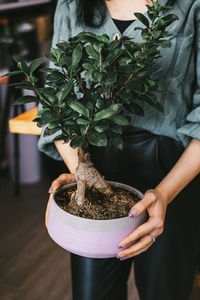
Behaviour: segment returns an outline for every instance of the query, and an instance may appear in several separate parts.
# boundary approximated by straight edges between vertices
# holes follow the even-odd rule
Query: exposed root
[[[73,197],[76,201],[78,205],[82,205],[85,199],[85,191],[87,187],[89,188],[93,187],[108,197],[113,193],[112,189],[111,188],[105,180],[100,174],[94,167],[92,162],[91,161],[89,153],[84,151],[82,148],[79,148],[78,154],[79,160],[78,166],[75,172],[75,176],[77,181],[77,189],[75,193],[74,192]]]

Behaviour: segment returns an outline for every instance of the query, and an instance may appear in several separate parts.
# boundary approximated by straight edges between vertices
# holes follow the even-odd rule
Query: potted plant
[[[147,217],[145,213],[133,218],[127,216],[128,212],[135,202],[143,197],[142,193],[134,188],[119,183],[107,182],[94,167],[88,151],[89,146],[106,147],[108,142],[121,149],[123,148],[122,132],[124,127],[129,125],[129,113],[143,115],[143,108],[134,101],[137,99],[145,101],[156,109],[163,111],[161,104],[157,101],[154,92],[159,90],[157,81],[152,79],[151,72],[156,59],[160,57],[159,47],[170,47],[170,42],[167,38],[172,35],[165,29],[178,18],[172,14],[161,14],[169,8],[169,6],[163,6],[152,0],[152,6],[148,6],[148,18],[138,12],[134,15],[141,21],[142,27],[134,28],[141,31],[141,42],[136,43],[133,39],[125,36],[118,40],[111,41],[107,35],[98,35],[88,32],[82,32],[66,41],[59,42],[56,48],[51,48],[46,57],[54,64],[53,68],[40,69],[42,59],[37,59],[28,66],[19,56],[14,58],[20,70],[6,74],[11,76],[20,73],[26,74],[26,80],[15,84],[16,88],[24,88],[34,90],[36,96],[23,96],[14,101],[16,105],[34,101],[42,105],[42,109],[38,110],[38,117],[34,120],[39,127],[44,127],[43,134],[48,135],[56,134],[54,140],[63,140],[73,148],[78,148],[78,157],[79,161],[75,176],[78,184],[69,184],[55,193],[51,204],[48,225],[49,234],[60,246],[74,253],[89,257],[112,257],[117,255],[119,241],[145,221]],[[39,70],[46,74],[45,85],[41,86],[35,72]]]

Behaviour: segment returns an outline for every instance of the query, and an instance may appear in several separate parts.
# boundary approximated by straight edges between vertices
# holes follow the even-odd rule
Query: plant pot
[[[106,258],[115,257],[119,251],[118,245],[121,240],[139,226],[147,220],[147,213],[145,212],[135,217],[127,217],[105,220],[101,220],[87,219],[70,214],[59,207],[54,198],[54,195],[59,192],[59,190],[54,193],[49,212],[48,225],[48,232],[51,237],[58,245],[72,253],[93,258]],[[121,187],[133,192],[141,199],[143,198],[143,194],[135,188],[124,184],[107,181],[112,186],[116,186]],[[62,188],[70,188],[77,185],[74,183],[63,186]]]

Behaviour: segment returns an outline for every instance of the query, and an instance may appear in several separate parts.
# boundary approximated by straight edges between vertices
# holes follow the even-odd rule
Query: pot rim
[[[129,216],[118,218],[109,219],[101,220],[86,218],[80,217],[69,213],[63,209],[56,203],[55,198],[54,196],[60,191],[63,189],[68,188],[70,188],[76,185],[77,183],[76,182],[68,184],[67,184],[63,186],[53,193],[53,198],[52,196],[53,204],[60,212],[62,214],[64,213],[69,216],[78,219],[76,220],[88,221],[97,223],[97,222],[99,223],[103,221],[110,222],[110,223],[125,220],[130,220],[130,218]],[[111,181],[106,181],[112,186],[118,186],[126,189],[135,193],[140,199],[141,200],[144,196],[144,194],[137,189],[133,187],[122,183]],[[137,218],[141,216],[141,214],[133,218]]]

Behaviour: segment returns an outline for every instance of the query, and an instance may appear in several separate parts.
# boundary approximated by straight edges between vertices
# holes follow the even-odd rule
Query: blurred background
[[[31,94],[30,91],[24,90],[20,91],[7,84],[18,81],[17,75],[10,80],[7,76],[0,79],[0,196],[0,300],[72,300],[71,287],[70,260],[69,254],[53,242],[48,235],[44,222],[45,211],[48,198],[48,190],[53,179],[67,170],[62,162],[55,161],[39,152],[37,148],[37,143],[40,131],[32,121],[35,117],[38,109],[34,104],[17,106],[13,105],[13,100],[21,95]],[[53,18],[56,4],[56,0],[23,0],[19,1],[9,0],[0,0],[0,76],[17,68],[12,59],[12,55],[21,55],[28,63],[44,54],[50,48],[53,31]],[[200,300],[200,276],[197,267],[197,273],[192,294],[190,300]],[[139,300],[134,282],[133,270],[129,279],[129,300]],[[44,58],[44,66],[47,64]]]

